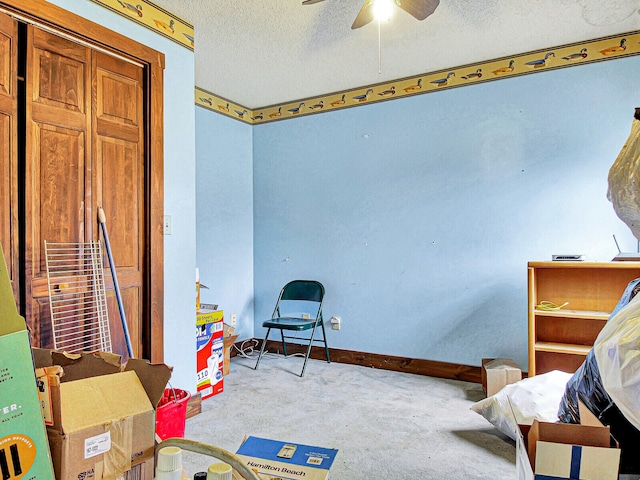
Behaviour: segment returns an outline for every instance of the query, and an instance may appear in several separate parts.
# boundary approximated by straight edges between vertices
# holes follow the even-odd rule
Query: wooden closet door
[[[144,72],[143,67],[99,52],[93,52],[93,139],[93,176],[94,206],[103,208],[119,285],[135,358],[142,357],[142,340],[145,334],[143,312],[145,265],[144,251],[145,241],[145,174],[143,86]],[[112,339],[116,352],[126,356],[124,337],[115,291],[111,289],[108,293],[108,305]],[[109,264],[105,262],[104,268],[109,271]]]
[[[163,362],[163,201],[163,86],[164,54],[60,8],[45,0],[0,0],[1,11],[16,12],[16,19],[0,12],[0,243],[4,250],[16,300],[31,332],[33,345],[48,348],[54,347],[49,301],[44,240],[80,243],[101,238],[97,217],[97,206],[104,207],[135,356]],[[114,352],[125,354],[126,348],[106,254],[104,262]]]
[[[54,347],[49,308],[44,242],[83,242],[91,238],[89,212],[86,206],[91,204],[90,178],[85,174],[92,167],[87,143],[90,132],[90,70],[90,50],[83,46],[29,25],[27,32],[26,112],[25,204],[25,276],[26,320],[31,329],[34,345],[49,348]]]
[[[7,15],[0,13],[0,239],[16,301],[19,301],[18,267],[17,196],[17,63],[17,43],[18,39],[17,22]]]
[[[34,345],[54,347],[49,307],[44,242],[83,242],[104,240],[97,218],[98,206],[103,208],[134,356],[141,356],[145,330],[143,326],[145,263],[145,179],[143,67],[125,60],[113,57],[34,27],[29,27],[28,63],[27,136],[33,147],[27,152],[26,169],[27,194],[26,198],[27,318],[32,329]],[[103,242],[103,265],[107,286],[108,311],[113,351],[127,357],[126,343],[105,245]]]

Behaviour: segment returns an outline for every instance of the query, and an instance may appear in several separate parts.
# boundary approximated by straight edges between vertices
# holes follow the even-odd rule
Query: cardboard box
[[[199,310],[196,316],[196,352],[197,357],[196,361],[197,391],[201,393],[201,398],[204,399],[223,392],[224,348],[223,328],[224,322],[224,310]]]
[[[522,371],[512,359],[504,358],[490,359],[485,357],[482,361],[481,377],[483,389],[488,397],[497,393],[508,384],[516,383],[522,379]]]
[[[49,480],[53,478],[53,469],[45,427],[42,417],[33,365],[29,335],[24,318],[18,314],[1,245],[0,246],[0,452],[4,460],[0,466],[0,478],[13,480],[19,478],[38,480]]]
[[[262,480],[278,480],[282,479],[295,480],[299,479],[312,480],[324,480],[329,479],[329,471],[339,450],[284,442],[249,436],[245,440],[236,453]]]
[[[228,337],[233,336],[235,332],[235,327],[229,325],[225,323],[223,325],[224,336],[225,338]]]
[[[56,479],[64,479],[101,480],[121,477],[152,480],[155,439],[155,408],[170,378],[171,369],[164,364],[153,365],[144,360],[132,359],[122,366],[120,356],[108,353],[72,354],[33,348],[33,354],[39,379],[45,384],[49,394],[43,398],[43,416],[50,412],[47,430]]]
[[[620,449],[611,446],[612,441],[609,428],[604,426],[580,403],[581,424],[550,423],[534,421],[530,428],[522,425],[516,441],[516,465],[518,480],[575,479],[618,480]]]
[[[233,335],[229,336],[224,336],[224,360],[223,375],[225,376],[230,373],[230,352],[231,348],[239,336],[240,335]]]

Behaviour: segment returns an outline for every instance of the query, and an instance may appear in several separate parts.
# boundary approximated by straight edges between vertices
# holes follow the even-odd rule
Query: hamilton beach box
[[[171,369],[163,364],[151,364],[145,360],[130,359],[123,366],[119,355],[101,352],[79,355],[34,348],[33,352],[38,378],[43,384],[42,414],[47,424],[47,430],[56,479],[100,480],[117,478],[151,480],[154,473],[155,409],[171,376]]]
[[[326,480],[330,478],[329,471],[339,450],[284,442],[249,436],[244,441],[236,453],[240,458],[264,480],[296,480],[300,479],[311,480]]]
[[[19,316],[12,290],[1,245],[0,246],[0,459],[0,478],[11,480],[21,478],[33,480],[51,480],[53,476],[52,463],[44,424],[40,410],[28,331],[23,317]]]

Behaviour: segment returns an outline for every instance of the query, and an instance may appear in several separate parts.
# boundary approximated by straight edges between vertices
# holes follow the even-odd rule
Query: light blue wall
[[[252,127],[248,125],[196,106],[197,202],[197,261],[201,282],[209,288],[201,291],[201,302],[218,304],[225,312],[225,321],[229,322],[232,312],[237,315],[236,333],[243,339],[253,337],[253,216]]]
[[[606,197],[608,171],[629,133],[634,109],[640,102],[637,80],[640,58],[631,58],[509,79],[254,127],[254,237],[256,337],[265,335],[260,323],[270,315],[281,285],[294,278],[313,278],[323,282],[327,290],[325,317],[342,316],[342,330],[328,332],[330,347],[477,366],[483,357],[511,356],[526,370],[527,362],[527,261],[550,260],[552,254],[581,253],[591,260],[609,260],[617,253],[612,233],[626,250],[634,250],[636,243],[628,228],[618,219]]]
[[[165,280],[164,299],[164,322],[165,362],[174,367],[171,382],[174,387],[195,391],[195,306],[194,289],[196,258],[195,141],[194,84],[194,57],[193,52],[88,0],[53,0],[52,3],[157,50],[165,54],[166,67],[164,73],[164,125],[165,213],[172,216],[172,234],[165,236],[164,253]]]
[[[592,260],[609,260],[616,252],[613,233],[626,251],[637,245],[628,228],[618,220],[605,196],[607,172],[629,133],[633,110],[639,99],[635,78],[640,59],[632,58],[543,73],[346,110],[251,127],[193,106],[193,53],[86,0],[54,0],[56,4],[165,53],[165,212],[172,216],[172,236],[165,236],[165,360],[174,367],[173,386],[195,391],[195,344],[193,336],[193,286],[196,263],[210,291],[203,291],[203,301],[219,304],[228,314],[237,313],[240,338],[264,335],[260,325],[271,313],[279,288],[292,278],[316,278],[327,286],[326,317],[342,315],[342,331],[329,331],[330,347],[475,365],[484,357],[509,356],[526,368],[526,262],[549,259],[553,253],[584,253]]]

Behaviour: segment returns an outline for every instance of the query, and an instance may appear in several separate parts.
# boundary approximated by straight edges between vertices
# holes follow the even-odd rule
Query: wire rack
[[[112,352],[112,348],[102,263],[102,251],[100,242],[74,243],[54,243],[45,241],[45,250],[52,325],[55,349],[75,353],[94,351]]]

